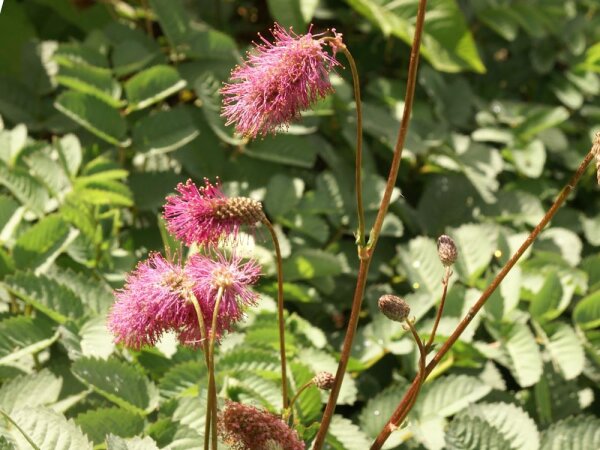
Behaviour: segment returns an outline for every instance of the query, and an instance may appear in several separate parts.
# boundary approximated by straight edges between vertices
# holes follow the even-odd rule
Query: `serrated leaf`
[[[79,298],[68,288],[62,285],[54,280],[43,275],[36,275],[30,272],[18,272],[6,278],[4,282],[8,290],[14,295],[23,300],[58,323],[64,323],[70,318],[80,318],[83,314],[83,306]]]
[[[491,391],[491,387],[485,384],[478,378],[465,375],[451,375],[443,378],[437,379],[431,383],[424,386],[423,390],[419,396],[415,408],[418,408],[419,416],[423,418],[430,416],[437,416],[446,417],[455,414],[485,396]]]
[[[36,269],[36,271],[43,271],[64,249],[67,244],[75,237],[71,232],[68,225],[57,215],[52,215],[44,218],[20,235],[15,244],[13,251],[13,258],[18,268],[25,269]]]
[[[187,15],[180,0],[150,0],[149,2],[152,9],[156,14],[160,24],[171,45],[174,47],[186,42],[192,31],[189,24],[189,20]]]
[[[600,326],[600,290],[585,297],[578,302],[573,312],[573,319],[577,324],[577,325],[583,329],[592,329]]]
[[[298,178],[293,178],[280,174],[271,177],[267,186],[267,192],[264,201],[264,205],[267,211],[271,216],[276,217],[282,216],[294,208],[298,203],[304,190],[304,181]]]
[[[535,423],[524,410],[514,404],[501,403],[474,404],[468,409],[461,413],[461,417],[477,417],[484,420],[502,433],[505,439],[509,440],[513,449],[518,450],[524,449],[533,450],[538,450],[540,437]]]
[[[411,283],[414,289],[419,289],[430,294],[437,299],[441,294],[441,283],[444,273],[444,269],[439,260],[436,245],[433,240],[423,237],[418,237],[410,241],[407,246],[402,246],[397,249],[402,262],[402,270],[406,272]]]
[[[107,325],[107,320],[106,316],[97,316],[85,322],[82,326],[79,331],[81,350],[83,356],[95,357],[103,359],[108,358],[115,350],[114,337],[108,330]]]
[[[40,181],[35,178],[25,170],[19,167],[9,168],[4,162],[0,161],[0,184],[8,189],[19,201],[22,205],[33,212],[38,216],[42,216],[46,204],[49,198],[49,193]]]
[[[502,432],[484,420],[477,417],[459,416],[452,421],[445,434],[445,442],[447,450],[498,450],[511,448],[511,443],[502,433]]]
[[[187,144],[196,138],[200,133],[186,110],[180,107],[164,111],[160,111],[152,115],[144,117],[137,121],[132,131],[133,142],[132,146],[137,150],[143,152],[164,153],[173,151]]]
[[[57,401],[62,387],[62,379],[56,376],[47,369],[44,369],[39,372],[15,377],[4,384],[0,388],[0,408],[9,414],[13,411],[25,405],[31,407],[45,405],[49,405]]]
[[[246,147],[245,154],[257,159],[293,166],[307,168],[313,168],[317,154],[317,147],[312,145],[306,146],[307,140],[310,140],[310,136],[299,136],[287,134],[281,134],[260,140],[253,141]]]
[[[574,330],[569,325],[560,323],[558,328],[550,337],[547,348],[553,361],[559,369],[563,376],[568,380],[576,378],[584,370],[585,359],[584,350],[581,342]]]
[[[0,365],[15,361],[26,355],[40,351],[49,346],[59,337],[59,333],[54,331],[49,322],[40,318],[35,318],[19,316],[10,318],[0,321]]]
[[[144,416],[154,410],[158,403],[158,391],[155,385],[148,380],[142,373],[133,367],[115,359],[103,360],[91,358],[81,358],[73,363],[71,370],[78,379],[96,392],[122,408]]]
[[[206,366],[199,361],[187,361],[176,365],[167,371],[161,379],[159,385],[161,396],[166,398],[181,397],[194,397],[198,395],[199,390],[199,386],[204,387],[207,375]],[[219,364],[219,371],[221,369]]]
[[[71,450],[76,449],[81,450],[92,449],[92,445],[78,427],[72,420],[68,420],[62,415],[49,409],[37,406],[39,407],[24,407],[12,412],[11,417],[28,437],[41,449],[64,450]],[[12,437],[16,443],[18,448],[31,448],[31,446],[20,432],[13,428],[10,431]]]
[[[468,284],[472,284],[487,269],[490,262],[497,247],[497,229],[495,226],[474,224],[467,224],[455,229],[451,230],[449,234],[454,238],[458,251],[458,256],[455,267],[461,279]]]
[[[353,423],[350,420],[338,415],[334,415],[331,421],[331,423],[326,441],[328,448],[335,450],[363,450],[368,449],[371,443],[360,429]]]
[[[538,422],[543,427],[579,412],[581,408],[579,397],[579,389],[576,381],[571,381],[565,380],[550,364],[546,364],[542,378],[534,387],[533,393],[534,395]]]
[[[144,418],[130,411],[124,409],[112,407],[113,408],[101,408],[87,411],[78,415],[74,420],[83,432],[92,440],[94,444],[99,444],[105,441],[107,435],[112,434],[122,437],[132,437],[142,432],[144,427]]]
[[[558,309],[563,293],[562,285],[560,279],[555,271],[551,271],[547,274],[541,289],[533,298],[530,304],[529,310],[532,317],[540,321],[544,321],[551,320],[557,317],[561,313]]]
[[[126,136],[127,126],[125,119],[121,116],[118,110],[106,103],[91,95],[79,92],[67,91],[58,96],[54,104],[58,110],[87,130],[104,140],[114,145],[121,147],[129,146],[130,142]]]
[[[177,400],[177,405],[171,417],[173,421],[176,421],[195,430],[204,430],[206,415],[206,400],[207,390],[205,389],[201,391],[199,396],[195,397],[183,397]]]
[[[164,99],[184,88],[187,83],[180,76],[176,69],[170,66],[164,65],[155,65],[138,73],[128,80],[124,86],[127,98],[129,102],[128,110],[131,111],[143,109]]]
[[[114,299],[112,289],[104,279],[84,273],[77,273],[69,269],[70,270],[54,270],[46,275],[68,288],[76,294],[84,305],[99,315],[104,315],[113,303]]]
[[[292,256],[284,261],[283,268],[283,272],[287,281],[291,281],[303,279],[309,279],[333,275],[339,275],[347,270],[339,257],[330,253],[317,249],[299,249]]]
[[[373,439],[377,437],[382,428],[386,425],[406,391],[408,387],[407,383],[403,383],[390,386],[380,392],[368,401],[361,411],[358,418],[361,430],[369,437]],[[402,437],[396,433],[392,433],[386,442],[384,448],[394,448],[402,442]]]
[[[85,64],[77,64],[70,60],[63,60],[59,72],[56,76],[56,80],[61,84],[76,91],[92,95],[107,103],[111,106],[117,108],[121,106],[122,101],[120,101],[121,91],[121,86],[113,77],[109,70],[96,67]]]
[[[519,384],[523,387],[527,387],[536,383],[542,374],[543,370],[543,365],[540,352],[534,336],[527,325],[516,323],[511,327],[502,344],[510,359],[510,366],[509,368]]]
[[[303,392],[301,396],[295,401],[295,410],[301,423],[308,424],[319,418],[321,410],[321,397],[319,393],[319,389],[314,386]],[[290,365],[291,372],[293,377],[294,389],[296,393],[298,389],[313,378],[315,374],[308,366],[292,361]]]
[[[107,450],[159,450],[154,440],[149,437],[142,438],[138,437],[128,439],[124,439],[120,437],[110,434],[112,435],[107,436],[106,442],[107,444]]]
[[[600,448],[600,419],[592,416],[575,416],[556,423],[551,426],[546,430],[542,432],[540,450],[574,450],[595,449]]]

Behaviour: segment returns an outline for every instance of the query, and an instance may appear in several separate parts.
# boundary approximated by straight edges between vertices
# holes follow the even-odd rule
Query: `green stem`
[[[311,379],[299,388],[295,395],[292,398],[289,405],[288,409],[286,409],[284,414],[283,419],[286,422],[291,415],[293,411],[293,407],[295,402],[299,397],[303,391],[314,384],[314,380],[312,379]]]
[[[275,248],[277,269],[278,287],[278,295],[277,299],[278,315],[279,341],[281,369],[282,396],[283,400],[282,403],[284,412],[288,407],[287,376],[287,367],[285,343],[285,328],[284,309],[283,286],[283,270],[282,259],[279,241],[274,228],[270,221],[265,216],[263,223],[269,231]]]
[[[221,301],[223,297],[224,289],[221,285],[218,290],[216,297],[212,320],[210,335],[208,364],[209,374],[209,395],[211,399],[212,429],[212,450],[217,450],[217,405],[216,388],[214,366],[214,347],[216,336],[217,323]]]
[[[208,342],[206,338],[207,331],[205,325],[203,315],[197,299],[191,290],[188,294],[188,300],[193,304],[196,314],[200,332],[203,350],[207,371],[209,371],[209,365]],[[209,446],[209,438],[211,423],[211,402],[212,398],[210,394],[210,377],[209,382],[207,398],[204,441],[204,450],[208,450]]]
[[[448,289],[449,279],[452,274],[451,268],[447,265],[445,268],[445,274],[442,282],[443,286],[443,291],[439,307],[436,316],[435,321],[429,338],[425,346],[425,350],[427,354],[432,347],[439,324],[444,308]]]
[[[596,149],[600,146],[600,134],[596,139],[592,147],[585,157],[574,175],[564,187],[544,216],[518,249],[506,263],[459,324],[425,368],[423,382],[427,378],[454,344],[486,302],[524,253],[532,244],[560,208],[581,178],[590,163],[594,158]],[[393,424],[398,423],[398,420],[407,415],[413,403],[412,399],[420,388],[421,380],[416,377],[389,420],[380,432],[370,450],[379,450],[395,428]]]
[[[421,38],[424,23],[426,0],[419,0],[415,31],[411,52],[408,73],[407,86],[403,113],[393,158],[384,193],[373,228],[370,234],[367,246],[361,253],[356,285],[352,303],[351,313],[343,343],[334,383],[317,434],[313,443],[313,450],[320,450],[324,443],[335,409],[341,386],[350,355],[353,341],[357,326],[369,268],[378,239],[391,199],[391,195],[395,186],[413,104]]]
[[[35,443],[19,426],[8,414],[1,409],[0,410],[0,414],[8,420],[22,435],[25,439],[31,446],[34,450],[40,450],[40,449]]]

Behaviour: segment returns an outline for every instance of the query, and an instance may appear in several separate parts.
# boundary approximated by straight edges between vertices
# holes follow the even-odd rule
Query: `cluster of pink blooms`
[[[247,61],[233,70],[231,74],[231,83],[224,86],[221,91],[224,96],[223,116],[227,117],[227,125],[236,123],[236,132],[252,138],[274,132],[279,128],[286,126],[299,117],[300,111],[333,92],[328,73],[338,64],[335,58],[335,52],[343,46],[340,34],[334,32],[334,39],[328,41],[333,49],[333,57],[323,50],[326,41],[322,39],[314,39],[319,36],[311,34],[310,29],[306,35],[295,35],[291,30],[287,31],[276,23],[271,32],[275,40],[272,44],[259,34],[262,44],[255,44],[255,53],[248,55]]]
[[[246,209],[238,207],[241,199],[248,203],[249,199],[226,197],[218,186],[205,181],[205,186],[199,189],[191,181],[178,187],[180,195],[168,197],[165,213],[168,228],[188,245],[195,243],[203,246],[209,256],[199,253],[190,257],[186,263],[168,261],[158,253],[153,253],[127,276],[125,287],[115,292],[116,301],[109,314],[108,326],[116,337],[116,341],[136,349],[149,345],[155,345],[165,331],[174,331],[182,344],[197,347],[203,343],[195,308],[191,296],[195,297],[200,307],[207,335],[214,335],[217,340],[243,317],[245,308],[256,303],[258,295],[249,287],[257,282],[260,274],[260,266],[252,259],[245,261],[234,252],[228,256],[215,246],[220,237],[229,236],[234,238],[241,224],[250,223]],[[209,213],[215,209],[227,211],[232,202],[232,213],[223,215],[227,219],[216,219]],[[221,297],[215,330],[211,329],[212,319],[219,290]],[[250,208],[252,217],[258,216],[254,208]]]
[[[295,430],[291,429],[281,418],[264,410],[235,402],[228,402],[219,416],[220,435],[234,450],[269,450],[273,449],[288,450],[304,450],[305,446],[298,436]]]

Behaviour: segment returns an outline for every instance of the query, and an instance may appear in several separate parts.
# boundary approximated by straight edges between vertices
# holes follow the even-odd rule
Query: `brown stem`
[[[278,282],[278,296],[277,300],[278,312],[279,344],[280,350],[282,394],[283,402],[282,401],[284,411],[288,408],[289,404],[288,400],[287,383],[287,365],[286,360],[285,337],[284,301],[283,294],[283,274],[282,259],[279,241],[274,228],[270,221],[265,217],[262,223],[266,226],[269,231],[273,241],[276,255],[277,272]]]
[[[509,272],[549,222],[574,188],[582,176],[595,155],[595,147],[591,148],[573,176],[563,188],[552,205],[538,224],[532,231],[520,247],[512,256],[503,267],[455,329],[426,367],[423,382],[450,349]],[[381,431],[370,450],[379,450],[394,429],[394,424],[406,416],[412,406],[411,399],[418,391],[421,383],[417,376],[387,423]],[[594,145],[600,145],[600,136],[598,136]]]
[[[210,413],[212,417],[212,450],[217,450],[217,403],[215,378],[214,361],[214,348],[216,336],[217,322],[219,315],[219,311],[224,292],[224,288],[219,286],[216,296],[211,326],[208,356],[209,384],[209,394],[211,410]]]
[[[452,274],[451,268],[449,266],[445,266],[445,273],[444,277],[442,281],[443,287],[443,291],[439,307],[436,316],[434,324],[429,338],[425,346],[425,351],[429,352],[433,343],[441,317],[442,316],[448,289],[449,279]]]
[[[321,422],[320,427],[313,443],[313,450],[320,450],[324,443],[333,415],[348,362],[354,337],[356,330],[367,278],[368,271],[374,250],[383,224],[383,220],[388,209],[392,194],[396,181],[409,122],[414,96],[421,38],[424,23],[426,0],[419,0],[419,4],[415,26],[415,33],[411,49],[404,109],[393,158],[384,193],[374,225],[369,237],[368,250],[360,255],[360,263],[352,305],[351,314],[345,336],[333,386]]]

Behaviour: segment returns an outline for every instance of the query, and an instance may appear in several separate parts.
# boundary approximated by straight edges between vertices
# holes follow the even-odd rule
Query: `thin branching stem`
[[[287,409],[289,404],[288,400],[287,383],[287,365],[286,360],[285,337],[284,299],[283,296],[283,266],[280,246],[279,241],[272,223],[267,218],[263,218],[263,223],[269,231],[273,241],[276,255],[278,286],[278,296],[277,300],[278,312],[279,343],[281,368],[282,398],[283,410]]]
[[[428,353],[432,347],[439,324],[444,309],[447,293],[449,283],[449,279],[452,274],[452,270],[449,266],[445,266],[445,273],[442,281],[443,289],[442,295],[439,306],[431,333],[427,342],[425,345],[425,351]]]
[[[568,197],[585,172],[588,166],[595,156],[595,150],[600,143],[600,134],[573,176],[563,188],[551,206],[537,225],[531,232],[519,248],[506,263],[478,299],[425,368],[424,376],[415,378],[386,425],[382,429],[370,450],[379,450],[394,429],[396,424],[406,416],[412,407],[421,384],[440,362],[464,331],[513,267],[550,221]]]
[[[384,193],[373,228],[370,233],[366,251],[361,252],[357,281],[353,298],[351,312],[341,352],[340,359],[331,391],[317,434],[313,443],[313,450],[320,450],[324,443],[335,409],[341,386],[346,370],[359,318],[369,267],[390,202],[392,193],[396,182],[409,123],[414,97],[421,39],[424,24],[426,0],[419,0],[413,43],[411,49],[404,109],[393,158]]]
[[[40,449],[35,443],[27,434],[10,416],[10,415],[1,409],[0,410],[0,415],[2,416],[12,424],[21,434],[34,450],[40,450]]]
[[[215,300],[215,304],[212,319],[209,342],[208,357],[209,383],[209,393],[211,408],[212,423],[211,432],[212,437],[211,441],[212,445],[212,450],[217,450],[217,402],[215,377],[214,356],[214,349],[217,332],[217,322],[218,320],[220,307],[224,292],[224,288],[222,286],[218,288]]]
[[[304,391],[315,383],[313,379],[311,379],[299,388],[295,394],[290,401],[289,408],[285,411],[284,415],[283,420],[287,422],[288,418],[292,415],[293,411],[293,407],[296,401],[302,393]]]

